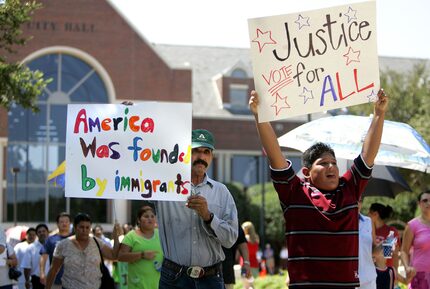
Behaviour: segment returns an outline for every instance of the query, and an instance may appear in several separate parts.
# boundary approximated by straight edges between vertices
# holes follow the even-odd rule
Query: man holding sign
[[[382,89],[378,94],[378,99],[374,105],[374,115],[363,144],[361,153],[354,161],[354,165],[340,178],[334,151],[328,145],[321,143],[316,143],[304,152],[302,173],[305,179],[300,179],[295,173],[290,160],[286,160],[281,150],[270,122],[259,123],[259,115],[257,110],[259,103],[258,92],[252,91],[249,103],[250,108],[255,117],[258,132],[263,146],[271,166],[271,176],[283,210],[286,227],[286,239],[289,252],[288,269],[290,280],[289,288],[352,288],[360,286],[358,272],[358,201],[371,175],[372,169],[381,141],[385,114],[388,104],[388,98]]]
[[[221,264],[224,258],[222,247],[230,248],[236,241],[238,234],[238,223],[236,207],[232,196],[225,185],[211,179],[206,174],[207,170],[213,159],[214,137],[209,131],[201,129],[192,130],[192,146],[191,195],[186,202],[158,201],[157,205],[159,232],[165,258],[161,270],[160,289],[173,288],[215,288],[224,289]]]

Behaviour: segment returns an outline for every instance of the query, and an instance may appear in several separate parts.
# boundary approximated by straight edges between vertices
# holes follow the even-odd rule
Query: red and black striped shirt
[[[279,197],[285,220],[287,246],[289,251],[288,268],[290,279],[290,288],[344,288],[359,287],[358,268],[358,201],[371,175],[372,169],[365,164],[361,156],[358,156],[349,170],[340,178],[338,188],[334,191],[325,191],[319,190],[304,180],[297,177],[291,165],[283,170],[271,170],[272,180]]]

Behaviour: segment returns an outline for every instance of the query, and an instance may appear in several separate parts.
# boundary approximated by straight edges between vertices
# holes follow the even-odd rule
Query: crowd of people
[[[112,263],[112,274],[120,289],[124,285],[132,289],[202,288],[231,289],[235,281],[231,268],[240,254],[245,288],[253,288],[255,278],[259,276],[261,268],[261,254],[268,274],[275,274],[275,253],[269,244],[262,244],[253,224],[247,221],[240,226],[234,199],[225,185],[210,178],[206,173],[214,158],[215,139],[207,129],[192,130],[191,179],[191,193],[186,202],[156,201],[144,204],[136,214],[136,228],[129,230],[115,223],[111,240],[104,236],[102,227],[97,225],[93,229],[91,217],[82,212],[73,217],[66,213],[59,214],[56,220],[58,231],[48,236],[48,227],[44,224],[28,229],[25,239],[14,248],[6,242],[2,229],[0,237],[0,289],[11,289],[14,282],[9,276],[9,268],[17,267],[24,273],[18,280],[18,288],[93,289],[104,288],[107,281],[104,266]],[[372,167],[380,145],[388,98],[381,89],[374,107],[374,115],[361,151],[350,168],[343,176],[339,176],[335,153],[327,144],[316,143],[303,153],[303,178],[299,178],[281,150],[270,122],[262,123],[258,121],[258,93],[251,92],[250,108],[255,117],[258,134],[270,164],[271,175],[283,212],[285,221],[286,243],[281,253],[282,267],[288,270],[287,284],[292,288],[393,288],[396,282],[408,283],[411,289],[430,289],[430,190],[418,196],[420,215],[407,224],[401,244],[399,233],[383,221],[390,215],[390,208],[379,204],[372,205],[367,216],[359,214],[363,191],[371,176]],[[398,276],[399,256],[405,269],[404,279]],[[386,246],[391,239],[398,241]]]
[[[17,266],[23,274],[16,282],[0,286],[0,288],[11,288],[12,284],[17,284],[18,288],[100,288],[101,275],[98,265],[101,259],[95,242],[98,242],[104,257],[114,261],[111,270],[118,288],[158,288],[163,255],[157,227],[156,213],[154,207],[150,202],[141,207],[137,213],[136,225],[134,229],[128,224],[114,226],[112,240],[105,236],[102,226],[96,225],[91,229],[92,222],[89,215],[80,213],[75,217],[72,226],[71,217],[66,213],[61,213],[57,218],[58,232],[49,236],[49,228],[44,223],[28,229],[23,240],[14,247],[7,243],[9,253],[6,262],[7,266]],[[359,264],[360,288],[395,288],[396,281],[406,284],[413,280],[414,284],[411,288],[427,288],[425,284],[428,276],[429,257],[426,249],[429,239],[425,239],[429,215],[430,199],[430,192],[423,192],[417,197],[421,215],[409,222],[405,231],[403,244],[396,237],[396,245],[390,256],[384,255],[383,243],[391,231],[395,232],[394,236],[399,236],[396,228],[385,224],[388,228],[385,234],[378,234],[377,224],[374,220],[376,210],[392,210],[387,206],[377,203],[372,204],[367,216],[359,214]],[[253,224],[249,220],[238,227],[239,237],[232,248],[223,248],[226,257],[223,263],[223,277],[226,289],[234,288],[236,275],[233,269],[235,264],[240,263],[242,270],[242,281],[245,289],[253,288],[255,279],[266,269],[268,274],[274,274],[274,269],[267,265],[274,256],[274,251],[267,243],[263,251],[259,245],[259,237]],[[284,245],[279,253],[279,270],[287,270],[288,250]],[[400,258],[409,279],[400,275],[394,265],[396,252]],[[54,244],[54,249],[46,261],[42,261],[43,252],[48,252],[50,244],[57,239],[68,241]],[[412,246],[419,252],[412,260],[409,253]],[[64,273],[59,273],[62,264],[64,268]],[[361,210],[362,199],[359,200],[359,209]],[[40,278],[42,271],[47,277]],[[44,265],[44,270],[40,270],[40,264]],[[106,265],[112,265],[112,262],[107,261]],[[383,215],[385,220],[389,215]]]

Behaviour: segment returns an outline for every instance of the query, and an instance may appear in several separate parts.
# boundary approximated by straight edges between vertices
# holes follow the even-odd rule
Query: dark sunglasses
[[[430,201],[430,199],[424,199],[420,200],[420,202],[427,203]]]

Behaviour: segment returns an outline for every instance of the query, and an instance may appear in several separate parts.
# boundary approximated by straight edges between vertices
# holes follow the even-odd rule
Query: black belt
[[[204,267],[196,266],[183,266],[165,258],[163,261],[163,267],[167,268],[174,271],[178,274],[178,273],[185,272],[189,277],[194,278],[200,278],[213,276],[219,274],[221,271],[221,262],[215,264],[211,266]]]

